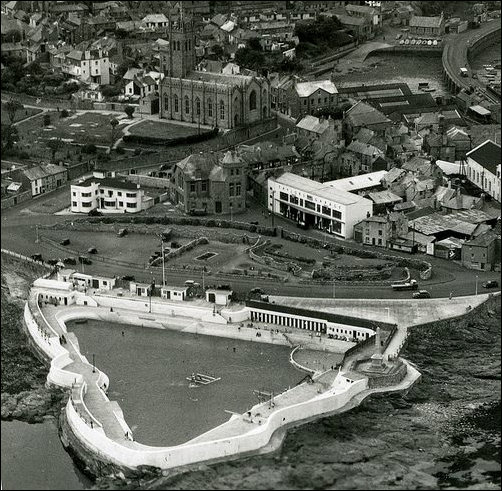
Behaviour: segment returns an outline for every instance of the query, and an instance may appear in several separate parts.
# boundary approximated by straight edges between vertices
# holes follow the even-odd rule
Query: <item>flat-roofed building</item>
[[[344,238],[352,238],[354,225],[363,219],[372,215],[373,204],[370,200],[344,190],[338,189],[330,183],[320,183],[291,173],[286,172],[282,176],[268,179],[268,209],[294,221],[305,227],[314,227]]]
[[[71,211],[75,213],[87,213],[93,210],[118,213],[135,213],[141,211],[146,208],[144,191],[136,184],[116,178],[110,178],[108,177],[102,178],[94,176],[71,186]]]

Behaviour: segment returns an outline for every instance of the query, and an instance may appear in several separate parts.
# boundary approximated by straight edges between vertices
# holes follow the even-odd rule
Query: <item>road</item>
[[[501,28],[501,19],[495,19],[482,25],[479,29],[469,30],[462,33],[450,36],[447,41],[443,53],[443,67],[448,72],[455,83],[458,87],[466,88],[472,85],[476,88],[479,88],[488,99],[496,103],[501,101],[496,100],[494,96],[489,94],[486,90],[485,85],[478,80],[471,77],[461,77],[459,68],[468,67],[468,49],[480,38],[493,31]]]
[[[257,279],[245,277],[236,278],[226,275],[209,275],[205,274],[205,285],[230,283],[236,292],[245,293],[257,285],[269,294],[308,297],[363,298],[411,298],[411,292],[395,292],[387,286],[353,283],[335,283],[335,285],[309,284],[301,284],[293,277],[286,283],[270,279]],[[60,189],[31,201],[23,203],[2,212],[1,244],[3,248],[27,255],[41,253],[45,259],[58,258],[63,254],[59,251],[55,251],[45,242],[36,243],[36,225],[45,225],[72,220],[67,216],[61,216],[21,212],[26,208],[33,207],[34,203],[40,205],[46,200],[52,199],[63,193],[69,193],[69,184]],[[426,281],[420,281],[420,287],[428,290],[433,297],[448,297],[452,291],[454,296],[474,294],[476,289],[476,274],[478,278],[478,292],[485,291],[481,287],[481,283],[489,279],[499,280],[498,272],[477,272],[463,268],[457,263],[423,255],[416,255],[415,258],[423,259],[433,264],[433,279]],[[150,282],[153,274],[158,285],[161,281],[162,273],[160,268],[127,267],[102,262],[93,257],[93,264],[84,266],[85,271],[104,275],[117,276],[134,275],[137,280]],[[202,283],[202,275],[191,272],[170,271],[166,270],[166,283],[174,285],[183,285],[185,280],[192,279]],[[302,233],[331,242],[335,241],[340,244],[366,250],[373,249],[350,241],[336,240],[331,236],[315,230],[309,230]],[[299,232],[291,222],[281,217],[275,217],[275,225],[294,232]],[[391,251],[393,255],[411,257],[407,254]]]

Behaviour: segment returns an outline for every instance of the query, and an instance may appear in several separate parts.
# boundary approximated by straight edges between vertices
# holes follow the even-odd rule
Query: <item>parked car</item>
[[[70,243],[70,239],[66,238],[64,239],[59,243],[64,246],[71,244]]]
[[[120,228],[117,234],[118,237],[123,237],[128,234],[128,230],[126,228],[122,228],[121,230]]]
[[[41,261],[43,261],[42,255],[40,254],[34,254],[29,257],[35,261],[43,262]]]
[[[123,276],[121,279],[125,281],[135,281],[135,277],[131,275],[125,275],[127,276]]]
[[[97,254],[98,251],[97,250],[95,247],[92,247],[88,249],[88,253],[91,254]]]
[[[417,292],[413,293],[413,298],[417,299],[424,298],[431,298],[431,297],[430,293],[426,290],[420,290]]]
[[[483,288],[496,288],[499,286],[498,281],[494,280],[491,280],[487,281],[482,284]]]
[[[68,257],[63,259],[64,264],[76,265],[77,263],[76,259],[72,257]]]
[[[46,261],[48,265],[55,266],[59,261],[57,259],[50,259]]]

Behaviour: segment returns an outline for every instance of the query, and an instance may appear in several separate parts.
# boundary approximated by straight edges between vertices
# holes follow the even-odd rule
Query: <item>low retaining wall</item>
[[[290,356],[290,363],[296,368],[301,371],[303,371],[311,375],[317,374],[316,373],[316,371],[304,366],[299,364],[299,363],[294,360],[294,354],[301,349],[301,346],[297,346],[291,351]]]

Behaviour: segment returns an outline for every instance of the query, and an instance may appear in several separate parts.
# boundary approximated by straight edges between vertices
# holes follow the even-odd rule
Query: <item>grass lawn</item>
[[[55,137],[61,138],[68,143],[93,143],[97,145],[110,145],[111,131],[110,121],[117,116],[113,113],[108,114],[92,113],[78,113],[67,118],[61,118],[58,112],[55,111],[46,113],[51,116],[51,124],[45,128],[43,125],[43,115],[19,124],[18,127],[19,134],[23,137],[23,142],[31,143],[34,146],[38,144],[45,147],[45,142]],[[116,127],[115,131],[117,137],[121,136],[121,129],[127,124],[122,122]]]
[[[136,135],[164,138],[168,139],[197,134],[197,128],[169,123],[160,122],[149,120],[144,120],[130,128],[130,133]],[[206,130],[201,129],[201,132]]]
[[[39,113],[43,110],[40,109],[30,108],[26,108],[17,111],[13,123],[17,122]],[[1,106],[1,124],[10,124],[10,120],[4,103]]]

